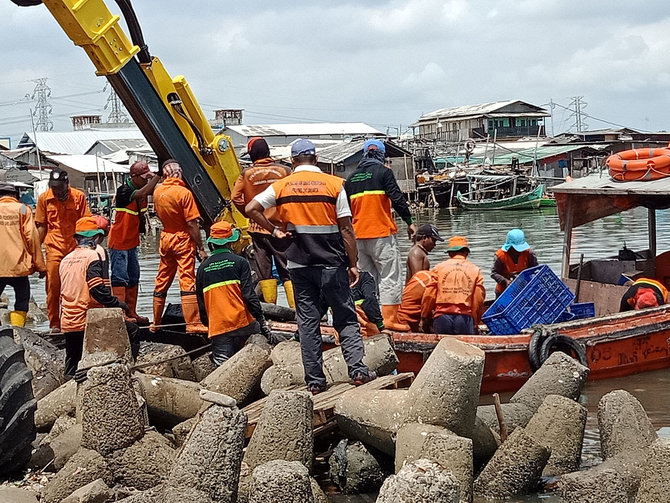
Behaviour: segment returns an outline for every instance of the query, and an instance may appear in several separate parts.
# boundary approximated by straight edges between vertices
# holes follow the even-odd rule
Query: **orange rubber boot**
[[[125,290],[126,302],[130,310],[130,317],[135,319],[137,324],[142,325],[149,325],[149,319],[145,317],[138,315],[136,309],[137,305],[138,293],[138,285],[136,285],[132,287],[126,287]]]
[[[126,299],[126,287],[120,286],[112,286],[112,294],[117,297],[119,301],[127,304]],[[124,312],[123,314],[124,320],[130,322],[135,323],[136,319],[133,317],[128,315]]]
[[[397,312],[400,305],[396,304],[394,305],[381,305],[381,309],[384,320],[384,324],[386,329],[394,331],[406,332],[410,331],[409,325],[401,323],[397,320]]]
[[[208,329],[201,321],[195,292],[182,292],[181,299],[182,310],[186,324],[186,333],[207,333]]]
[[[163,314],[166,301],[166,297],[158,297],[154,295],[153,300],[153,318],[154,320],[149,329],[151,332],[155,332],[159,329],[155,327],[161,326],[162,318],[162,314]]]

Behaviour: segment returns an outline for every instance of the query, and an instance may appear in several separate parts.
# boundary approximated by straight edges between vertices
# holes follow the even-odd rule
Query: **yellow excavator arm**
[[[129,38],[119,25],[121,17],[111,13],[104,0],[11,0],[21,6],[44,3],[65,32],[76,45],[82,47],[96,67],[96,74],[107,78],[158,156],[159,163],[168,158],[176,158],[182,166],[185,181],[194,194],[207,227],[217,220],[226,219],[246,231],[248,224],[246,219],[230,202],[231,192],[241,170],[230,137],[214,133],[184,77],[180,75],[172,78],[158,58],[151,56],[143,40],[140,28],[129,0],[116,0],[126,20],[133,40]]]

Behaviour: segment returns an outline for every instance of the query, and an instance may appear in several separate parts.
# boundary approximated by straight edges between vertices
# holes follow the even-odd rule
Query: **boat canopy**
[[[566,231],[566,226],[573,228],[599,219],[611,215],[640,206],[654,210],[670,208],[670,178],[666,178],[649,181],[631,181],[621,182],[613,180],[605,173],[579,178],[554,186],[550,189],[556,197],[561,229]]]

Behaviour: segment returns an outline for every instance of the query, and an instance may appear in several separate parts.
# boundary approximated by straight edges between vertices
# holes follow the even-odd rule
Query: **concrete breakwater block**
[[[549,450],[544,446],[538,443],[521,428],[517,428],[502,444],[474,482],[474,494],[487,498],[507,498],[513,496],[527,494],[536,490],[543,470],[550,456]]]
[[[253,471],[256,467],[273,460],[297,461],[303,464],[307,469],[311,470],[313,459],[313,402],[311,396],[307,392],[297,391],[275,390],[268,397],[255,429],[249,442],[244,459],[245,464]]]
[[[128,367],[123,364],[113,364],[94,368],[88,370],[88,378],[82,389],[82,447],[95,450],[104,455],[116,450],[128,447],[143,436],[144,428],[142,416],[131,381]]]
[[[459,499],[460,503],[471,503],[473,499],[473,451],[471,439],[457,436],[452,434],[436,433],[428,433],[424,439],[422,447],[421,458],[430,460],[436,463],[452,473],[459,483],[460,491],[460,495]]]
[[[87,311],[82,357],[78,367],[83,368],[104,364],[120,358],[129,363],[133,362],[130,345],[122,310],[118,308],[94,308]]]
[[[191,488],[204,493],[214,501],[221,502],[236,502],[247,418],[240,409],[212,405],[203,413],[182,447],[170,472],[167,483],[170,487],[183,488]]]
[[[184,356],[187,352],[180,346],[155,342],[141,342],[139,354],[136,364],[140,365],[175,357],[181,357],[170,361],[142,368],[141,372],[148,374],[192,381],[196,381],[196,374],[193,363],[190,357]]]
[[[59,417],[66,415],[74,417],[76,409],[77,395],[77,384],[74,380],[70,380],[53,391],[38,401],[35,416],[35,424],[38,431],[43,432],[49,431]]]
[[[109,486],[113,485],[114,479],[112,472],[103,457],[96,451],[82,448],[76,454],[71,457],[65,465],[54,477],[47,485],[42,498],[42,503],[58,503],[78,489],[100,478]]]
[[[657,435],[645,411],[639,401],[627,391],[621,390],[615,390],[602,397],[598,405],[598,419],[601,443],[602,457],[606,460],[621,454],[625,455],[632,451],[647,447],[656,440]]]
[[[665,438],[663,439],[658,439],[651,445],[646,463],[644,464],[642,476],[638,492],[636,498],[636,503],[656,503],[662,501],[670,496],[670,439]]]
[[[422,454],[424,441],[429,433],[452,434],[443,427],[429,424],[417,423],[407,423],[400,427],[397,432],[395,446],[395,473],[398,473],[404,465],[425,457]]]
[[[361,441],[351,442],[344,439],[338,443],[329,459],[330,477],[334,484],[343,492],[347,494],[366,493],[377,491],[381,486],[389,472],[388,458],[380,463],[379,459],[386,456],[376,451],[374,456]]]
[[[253,470],[249,490],[249,503],[274,503],[278,502],[289,503],[315,503],[308,470],[303,464],[297,461],[273,460],[258,466]]]
[[[475,470],[478,471],[488,462],[495,453],[500,444],[500,438],[498,433],[489,427],[478,417],[476,417],[471,436],[473,451],[473,461]]]
[[[437,464],[425,459],[421,459],[403,466],[398,474],[390,476],[383,484],[376,503],[458,503],[460,495],[459,483],[452,473]]]
[[[560,487],[562,500],[566,503],[627,503],[629,500],[623,479],[616,469],[610,468],[599,469],[597,477],[591,475],[585,476],[580,474],[591,472],[577,472],[565,475],[561,478]]]
[[[338,426],[348,438],[360,440],[365,444],[375,448],[390,456],[395,456],[395,436],[398,430],[405,422],[409,390],[376,390],[354,389],[343,394],[337,402],[335,408],[335,413]]]
[[[24,357],[27,367],[33,374],[32,385],[34,397],[39,400],[47,395],[64,383],[64,350],[60,350],[47,340],[28,329],[20,327],[13,327],[13,339],[24,347]]]
[[[195,374],[195,381],[199,383],[219,367],[211,360],[211,351],[192,360],[192,363]]]
[[[550,395],[558,395],[577,400],[585,384],[589,369],[563,352],[558,351],[551,354],[543,364],[513,396],[510,400],[511,403],[521,403],[526,405],[535,413],[546,397]]]
[[[204,404],[199,395],[201,388],[200,384],[179,379],[154,376],[147,374],[135,373],[133,377],[138,381],[145,399],[150,422],[153,425],[169,428],[173,427],[180,423],[196,416]]]
[[[294,341],[285,341],[277,345],[272,351],[271,356],[273,364],[264,374],[261,381],[261,388],[264,394],[268,394],[275,389],[283,389],[293,385],[305,384],[304,371],[301,357],[300,344]],[[389,338],[386,334],[380,334],[363,339],[365,355],[362,362],[379,375],[387,375],[397,368],[398,360]],[[323,368],[328,384],[349,380],[348,369],[342,353],[342,348],[340,346],[328,350],[323,353]]]
[[[234,355],[201,381],[201,386],[212,391],[227,395],[233,398],[242,406],[254,397],[260,388],[260,383],[262,375],[271,365],[269,346],[263,347],[254,343],[246,345]]]
[[[571,399],[556,395],[550,395],[544,401],[536,413],[531,419],[525,429],[526,434],[530,436],[538,443],[548,448],[551,453],[550,457],[543,471],[543,476],[556,476],[575,471],[579,469],[587,412],[585,408]]]
[[[443,338],[437,345],[419,372],[409,389],[407,416],[406,422],[417,422],[433,424],[444,427],[460,436],[469,437],[472,431],[479,399],[480,387],[484,365],[484,351],[472,345],[450,338]]]
[[[105,503],[113,499],[112,491],[102,479],[98,479],[76,490],[60,503]]]

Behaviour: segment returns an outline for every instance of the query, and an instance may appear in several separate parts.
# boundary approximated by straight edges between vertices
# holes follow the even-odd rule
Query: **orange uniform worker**
[[[484,281],[480,268],[466,259],[470,252],[467,239],[461,236],[454,236],[449,241],[447,251],[451,257],[436,266],[432,272],[435,278],[435,283],[427,288],[426,299],[422,313],[422,323],[425,327],[429,322],[429,314],[434,311],[433,328],[434,333],[457,335],[473,335],[477,333],[476,328],[480,321],[483,310],[485,295]]]
[[[38,233],[35,226],[31,209],[19,201],[16,187],[8,183],[0,183],[0,253],[2,257],[0,264],[0,295],[8,284],[14,288],[15,296],[14,311],[10,312],[10,323],[15,326],[24,326],[30,300],[30,287],[29,276],[35,272],[39,272],[42,278],[46,270]]]
[[[150,171],[148,163],[141,161],[137,161],[130,167],[129,176],[117,190],[115,200],[115,214],[114,221],[109,232],[108,243],[111,265],[111,282],[114,295],[127,303],[130,309],[130,317],[140,324],[145,325],[149,323],[148,319],[138,315],[136,311],[140,273],[138,254],[138,248],[140,244],[140,235],[145,233],[146,226],[147,196],[151,195],[160,177]]]
[[[406,284],[402,294],[401,306],[398,311],[398,322],[409,325],[412,331],[416,332],[420,331],[420,325],[422,314],[422,306],[431,300],[426,297],[428,287],[434,286],[436,280],[432,272],[427,270],[420,270],[409,279]]]
[[[59,268],[61,260],[77,246],[74,238],[76,221],[82,217],[91,215],[84,193],[69,186],[69,179],[66,171],[56,167],[50,173],[49,184],[49,190],[39,196],[36,209],[35,220],[39,234],[40,242],[44,244],[46,253],[46,293],[47,313],[52,331],[60,332],[59,308],[60,296],[60,283]]]
[[[639,278],[631,285],[622,298],[620,306],[620,311],[638,310],[646,308],[656,307],[668,303],[668,290],[663,284],[653,279],[647,278]]]
[[[59,266],[59,272],[61,283],[61,311],[60,324],[65,336],[65,376],[69,378],[73,377],[81,357],[88,309],[100,307],[118,307],[127,312],[129,307],[113,295],[109,283],[109,263],[106,252],[99,243],[104,239],[104,232],[99,223],[106,224],[106,218],[89,216],[77,220],[75,230],[76,248],[64,257]],[[132,323],[126,323],[133,356],[137,356],[139,351],[138,326]]]
[[[155,283],[153,302],[153,329],[160,325],[168,291],[177,272],[180,287],[182,310],[186,324],[186,331],[190,333],[197,332],[207,332],[207,328],[200,321],[195,289],[195,272],[196,252],[201,260],[208,258],[203,246],[198,222],[200,215],[192,193],[186,186],[182,178],[182,171],[177,161],[169,158],[162,166],[164,181],[155,188],[153,196],[155,210],[163,225],[159,248],[160,261]]]
[[[506,242],[500,249],[496,251],[491,276],[496,282],[496,298],[500,295],[514,279],[519,273],[526,269],[534,267],[538,265],[538,261],[536,256],[525,239],[525,235],[521,229],[513,229],[508,232]]]
[[[256,222],[251,219],[248,230],[252,240],[255,254],[254,258],[257,269],[259,283],[264,301],[270,303],[276,303],[277,297],[277,280],[273,277],[272,266],[274,260],[279,278],[283,284],[289,306],[295,308],[293,289],[288,270],[285,249],[281,242]],[[289,175],[291,170],[277,163],[270,157],[270,150],[266,140],[260,137],[253,137],[248,141],[247,150],[253,164],[242,172],[236,182],[231,197],[232,202],[241,213],[246,216],[245,210],[246,206],[254,197],[262,192],[273,183]],[[272,207],[265,210],[266,218],[275,225],[281,225],[276,208]]]
[[[222,221],[212,224],[207,242],[212,252],[211,256],[200,264],[196,278],[196,289],[201,319],[208,324],[208,334],[212,344],[211,360],[217,365],[221,365],[241,348],[250,335],[260,332],[271,342],[272,334],[265,321],[260,302],[255,292],[249,262],[243,257],[237,255],[228,247],[240,238],[240,231],[234,228],[229,222]]]

